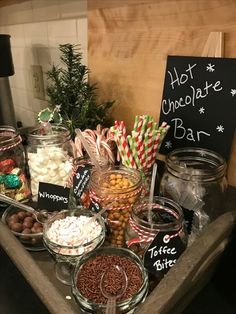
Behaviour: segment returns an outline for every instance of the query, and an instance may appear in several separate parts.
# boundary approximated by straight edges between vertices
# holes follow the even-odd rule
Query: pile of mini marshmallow
[[[31,188],[33,197],[37,195],[39,186],[39,182],[42,182],[65,186],[71,174],[72,168],[73,166],[70,160],[70,158],[66,151],[64,151],[61,147],[49,146],[43,147],[37,147],[37,152],[33,153],[28,153],[28,162],[31,179]]]

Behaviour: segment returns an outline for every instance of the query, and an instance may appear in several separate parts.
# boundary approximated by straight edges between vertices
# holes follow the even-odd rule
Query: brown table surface
[[[64,313],[70,314],[77,313],[81,313],[78,305],[75,301],[70,287],[63,284],[56,278],[54,270],[54,260],[48,251],[30,252],[25,249],[22,244],[18,241],[7,227],[2,223],[0,223],[0,244],[1,246],[7,254],[42,301],[51,313],[59,314]],[[227,194],[227,197],[224,208],[228,211],[236,209],[236,188],[229,187]]]

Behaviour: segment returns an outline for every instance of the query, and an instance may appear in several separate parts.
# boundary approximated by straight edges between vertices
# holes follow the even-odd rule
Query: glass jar
[[[31,188],[33,200],[37,202],[37,198],[39,186],[39,182],[48,183],[63,186],[71,186],[73,163],[73,149],[69,130],[64,126],[56,124],[52,124],[49,126],[45,127],[41,125],[35,128],[29,133],[28,138],[27,156],[31,180]]]
[[[125,232],[126,224],[129,218],[132,207],[140,197],[142,189],[142,180],[141,173],[137,170],[128,168],[121,166],[101,170],[101,172],[95,169],[92,172],[90,183],[90,197],[92,201],[97,203],[102,208],[106,209],[107,219],[109,229],[107,233],[107,241],[111,244],[115,246],[121,247],[125,245]]]
[[[160,194],[172,199],[181,205],[184,212],[185,219],[188,225],[188,229],[189,233],[198,233],[207,224],[218,216],[223,213],[223,209],[222,205],[227,187],[226,172],[226,162],[218,153],[206,149],[198,148],[183,148],[174,150],[167,156],[166,163],[166,168],[162,177],[160,185]]]
[[[100,215],[95,218],[93,213],[81,206],[75,208],[71,208],[67,210],[63,210],[49,218],[44,224],[43,229],[43,237],[44,245],[56,260],[55,267],[55,273],[58,280],[67,285],[71,285],[71,270],[81,257],[91,251],[99,247],[103,244],[105,237],[105,224],[103,219]]]
[[[153,196],[153,203],[149,203],[149,198],[147,197],[141,199],[139,203],[135,204],[132,209],[131,215],[125,232],[126,244],[128,248],[140,256],[145,264],[145,254],[154,240],[155,238],[155,243],[158,243],[158,247],[162,245],[164,237],[169,237],[170,241],[170,245],[177,245],[178,256],[187,247],[188,237],[186,229],[184,225],[182,208],[178,204],[169,199],[163,197]],[[164,275],[163,270],[153,272],[152,269],[145,265],[149,272],[149,277],[150,291],[157,285]]]
[[[107,270],[111,270],[113,266],[118,266],[122,268],[127,277],[127,286],[121,297],[116,300],[116,312],[129,314],[133,313],[138,306],[145,301],[149,289],[147,272],[140,258],[130,250],[124,248],[106,247],[101,247],[85,255],[76,265],[72,278],[72,292],[83,313],[105,313],[106,307],[106,299],[102,301],[105,298],[101,287],[102,283],[101,281],[103,275]],[[113,283],[111,279],[112,290],[116,291],[117,282],[119,282],[121,278],[117,276]],[[82,292],[87,292],[85,296]],[[88,272],[88,278],[86,275]]]
[[[126,242],[127,247],[132,250],[136,253],[141,257],[143,257],[146,251],[153,240],[159,232],[163,232],[167,233],[171,232],[177,232],[185,246],[187,243],[187,237],[186,230],[183,224],[183,213],[181,207],[176,203],[169,199],[162,197],[154,196],[153,203],[149,204],[149,198],[146,197],[141,199],[138,203],[134,205],[132,209],[131,214],[126,230],[125,234]]]
[[[24,201],[29,199],[31,192],[30,193],[29,182],[27,177],[27,173],[25,154],[21,137],[18,132],[14,127],[8,126],[0,126],[0,193],[9,197],[17,201]]]

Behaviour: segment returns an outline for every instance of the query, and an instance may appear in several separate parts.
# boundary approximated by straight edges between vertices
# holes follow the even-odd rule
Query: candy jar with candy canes
[[[109,166],[114,165],[115,161],[115,157],[114,150],[115,146],[109,128],[104,128],[100,125],[97,125],[96,130],[86,129],[84,131],[76,130],[75,143],[75,153],[76,157],[74,162],[75,166],[75,173],[73,179],[74,188],[74,192],[77,204],[81,204],[88,208],[90,204],[91,200],[89,195],[89,191],[88,187],[91,175],[91,171],[94,166],[93,161],[95,159],[96,163],[99,168],[106,168]],[[92,161],[88,153],[88,149],[93,156],[93,160]]]
[[[86,129],[82,132],[82,134],[94,156],[95,156],[100,166],[106,166],[110,164],[112,164],[111,165],[115,163],[114,149],[115,148],[112,135],[109,128],[103,128],[100,124],[96,126],[96,130]],[[77,131],[76,129],[75,144],[76,157],[82,157],[86,155],[86,150],[82,143],[81,139],[78,135]]]
[[[18,132],[14,127],[10,126],[0,126],[0,193],[9,197],[17,201],[25,201],[29,199],[31,192],[30,193],[29,182],[26,173],[26,162],[24,149],[22,143],[21,137]]]

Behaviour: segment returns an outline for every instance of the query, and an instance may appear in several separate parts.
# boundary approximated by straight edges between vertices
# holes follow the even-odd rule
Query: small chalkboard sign
[[[144,265],[148,270],[149,272],[154,273],[159,273],[166,274],[171,267],[173,267],[179,257],[185,249],[185,246],[178,234],[176,236],[176,231],[171,232],[159,232],[154,239],[145,253],[144,258]]]
[[[194,57],[176,56],[168,56],[166,70],[160,116],[160,124],[165,121],[171,126],[160,149],[160,154],[166,154],[174,149],[182,147],[199,147],[209,149],[219,153],[227,160],[229,156],[232,142],[236,125],[236,59],[227,58]]]
[[[39,184],[38,199],[38,203],[37,205],[38,209],[46,209],[50,211],[68,209],[69,203],[69,195],[70,189],[65,187],[48,183],[40,182]]]
[[[75,174],[73,177],[73,191],[76,198],[80,198],[88,185],[90,178],[91,171],[92,165],[79,165],[77,169]]]

